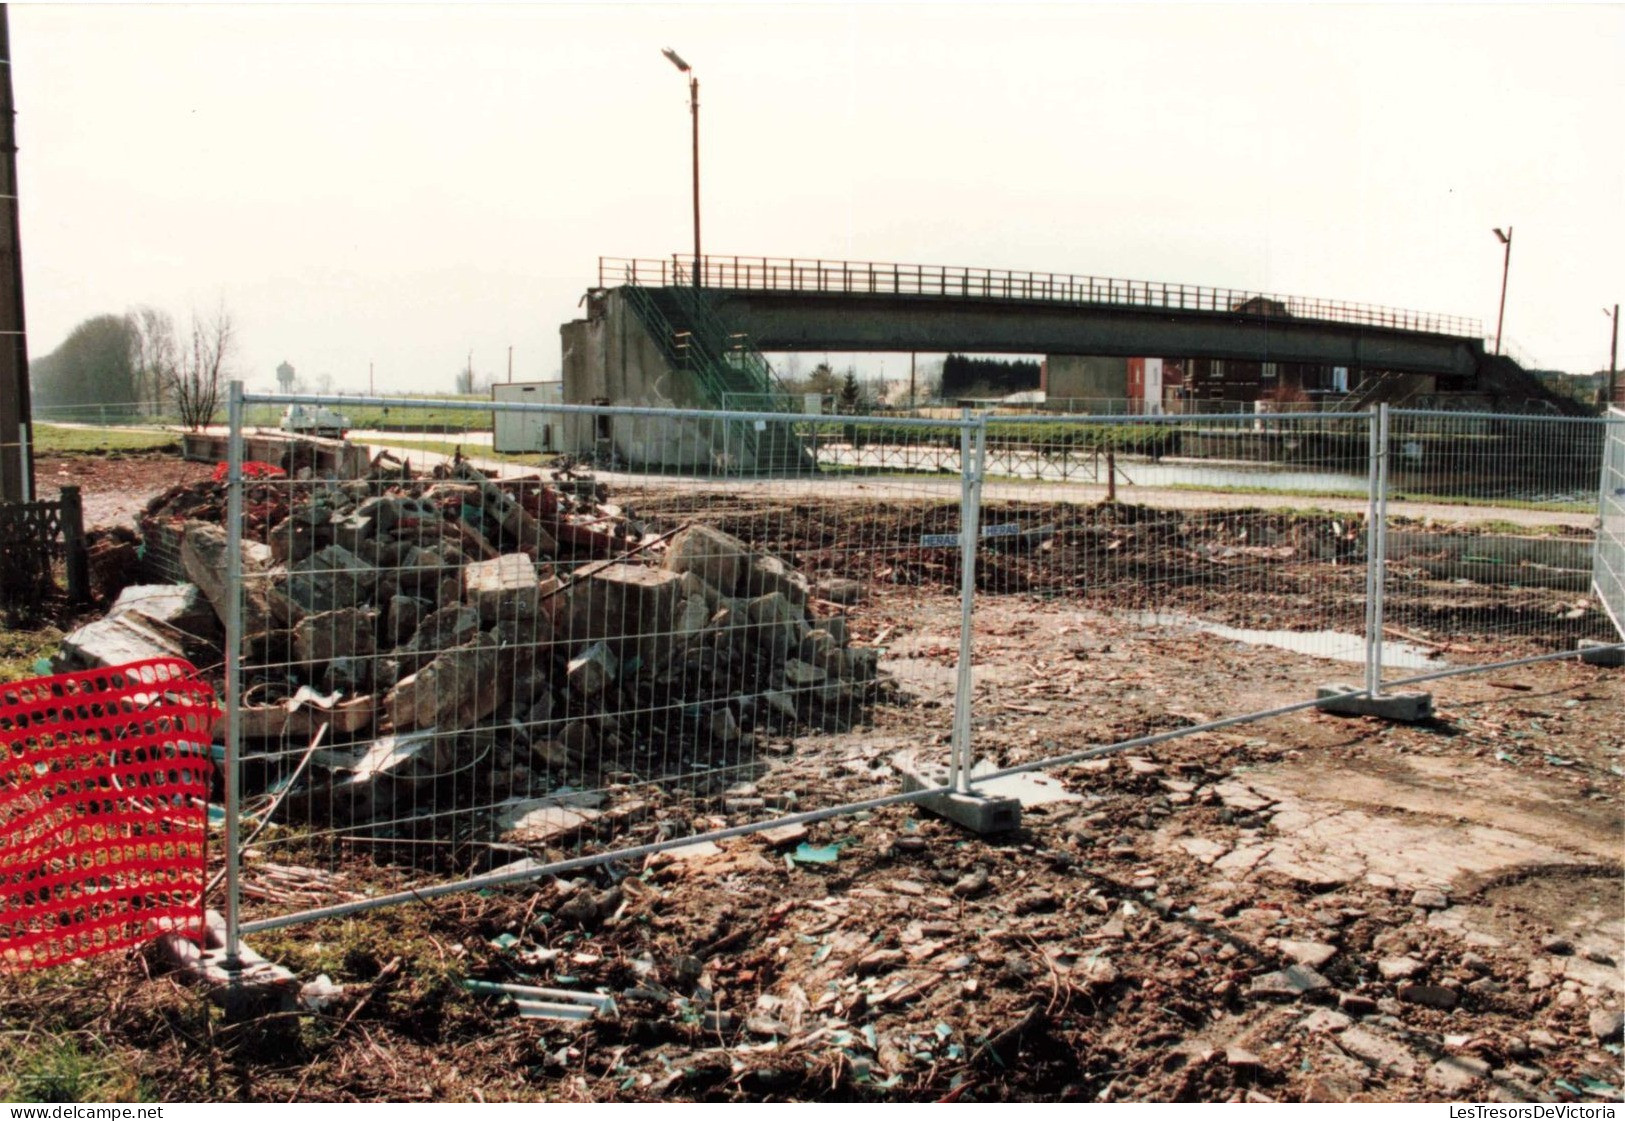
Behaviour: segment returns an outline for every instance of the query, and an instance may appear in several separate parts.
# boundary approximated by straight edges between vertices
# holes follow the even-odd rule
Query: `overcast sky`
[[[658,51],[669,44],[693,63],[701,81],[704,233],[708,252],[1006,267],[1246,288],[1371,302],[1495,320],[1502,256],[1490,227],[1515,227],[1505,335],[1547,365],[1579,371],[1607,366],[1608,322],[1600,310],[1625,296],[1625,6],[756,5],[109,7],[11,5],[30,352],[47,354],[80,319],[150,303],[183,314],[224,301],[240,325],[239,370],[251,386],[268,387],[279,360],[345,388],[364,388],[371,360],[381,389],[448,390],[472,348],[477,372],[502,374],[512,344],[516,379],[552,377],[560,366],[558,325],[575,316],[601,256],[663,256],[691,246],[687,86]]]

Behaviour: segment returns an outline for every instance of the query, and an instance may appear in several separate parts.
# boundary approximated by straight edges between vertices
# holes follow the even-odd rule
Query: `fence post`
[[[234,974],[241,969],[240,938],[240,814],[239,797],[240,713],[240,659],[243,640],[241,566],[243,492],[243,382],[234,379],[228,390],[227,520],[226,583],[230,590],[226,625],[225,650],[225,751],[224,756],[226,891],[225,967]]]
[[[1377,469],[1375,539],[1373,547],[1375,562],[1373,619],[1374,637],[1372,646],[1373,658],[1368,668],[1368,689],[1373,698],[1380,696],[1382,689],[1382,656],[1384,641],[1384,603],[1386,580],[1386,554],[1387,522],[1386,517],[1389,485],[1390,443],[1390,406],[1385,402],[1378,405],[1377,422]]]
[[[965,407],[962,411],[961,442],[962,496],[960,526],[961,570],[961,622],[950,767],[950,788],[957,792],[968,792],[971,764],[971,705],[973,685],[972,663],[973,615],[976,558],[979,541],[979,522],[982,480],[985,462],[987,420],[985,414],[979,418],[973,447],[970,409]]]
[[[1365,693],[1374,698],[1381,694],[1381,670],[1383,638],[1383,600],[1386,570],[1386,513],[1388,480],[1387,455],[1389,417],[1387,404],[1369,405],[1368,414],[1368,501],[1366,547],[1366,656]]]
[[[1378,565],[1377,532],[1379,432],[1377,405],[1368,405],[1367,410],[1368,450],[1368,502],[1366,514],[1365,554],[1365,672],[1364,689],[1368,694],[1373,688],[1373,681],[1378,675],[1377,659],[1380,641],[1375,622],[1375,583]]]
[[[60,490],[61,524],[64,542],[67,591],[70,602],[77,605],[87,602],[90,597],[89,564],[84,535],[82,501],[79,486],[66,484]]]

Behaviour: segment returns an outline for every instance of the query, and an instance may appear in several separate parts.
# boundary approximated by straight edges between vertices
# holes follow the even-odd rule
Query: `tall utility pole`
[[[1622,403],[1618,400],[1617,363],[1617,355],[1619,331],[1619,305],[1617,302],[1610,313],[1605,309],[1606,314],[1611,314],[1612,326],[1607,394],[1605,404],[1610,405]]]
[[[369,360],[369,396],[375,395],[374,384],[374,363]]]
[[[31,408],[26,340],[16,164],[15,115],[12,80],[8,5],[0,3],[0,102],[0,194],[5,200],[5,217],[0,222],[0,500],[19,502],[34,499]]]
[[[692,123],[692,188],[694,255],[694,271],[693,282],[695,287],[701,287],[703,270],[701,250],[700,198],[699,116],[698,81],[691,68],[673,49],[665,48],[661,52],[681,72],[689,76],[690,104]]]
[[[513,358],[513,346],[510,344],[508,348],[507,377],[507,383],[512,384]]]
[[[1509,225],[1504,233],[1500,228],[1495,228],[1493,232],[1505,247],[1503,270],[1503,278],[1497,324],[1496,340],[1494,353],[1499,356],[1501,352],[1502,333],[1509,267],[1513,228]]]

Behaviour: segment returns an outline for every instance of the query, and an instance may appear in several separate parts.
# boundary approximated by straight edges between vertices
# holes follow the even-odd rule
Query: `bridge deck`
[[[1174,311],[1236,313],[1252,317],[1357,325],[1483,341],[1482,326],[1479,320],[1361,303],[1169,283],[1038,272],[929,265],[786,258],[704,256],[700,262],[700,282],[705,288],[737,292],[802,293],[950,298]],[[695,271],[693,255],[663,259],[599,258],[599,286],[629,285],[663,287],[693,284]]]

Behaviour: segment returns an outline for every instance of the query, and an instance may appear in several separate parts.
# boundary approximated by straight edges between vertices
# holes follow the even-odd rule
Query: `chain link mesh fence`
[[[224,527],[187,526],[188,571],[217,571],[233,610],[233,875],[244,931],[597,863],[654,871],[688,860],[796,859],[797,824],[921,796],[900,791],[893,754],[912,749],[962,787],[1003,771],[1036,768],[1311,706],[1318,683],[1365,680],[1365,688],[1555,653],[1613,634],[1603,605],[1613,545],[1596,549],[1596,498],[1621,471],[1601,422],[1446,413],[878,418],[554,406],[568,452],[503,456],[475,443],[382,442],[361,478],[323,478],[308,470],[241,480]],[[1169,664],[1225,662],[1253,707],[1222,714],[1143,664],[1151,651]],[[780,826],[747,855],[704,842]],[[366,408],[460,410],[473,405],[375,398]],[[373,889],[347,897],[332,872],[360,868]],[[1031,714],[1054,715],[1049,736],[1030,732]],[[1005,736],[1006,722],[1028,724],[1027,739]]]
[[[950,667],[958,648],[957,554],[940,555],[923,541],[959,530],[962,490],[954,425],[893,425],[886,438],[921,452],[950,436],[956,447],[948,470],[903,473],[815,459],[811,449],[859,445],[875,437],[874,421],[588,408],[570,414],[591,454],[540,457],[406,447],[382,449],[363,478],[323,479],[304,472],[243,480],[227,528],[189,526],[187,548],[217,550],[224,580],[240,538],[240,647],[235,667],[243,913],[249,929],[290,921],[300,913],[371,905],[372,899],[336,898],[323,873],[361,862],[382,896],[583,860],[644,857],[653,849],[897,795],[887,756],[897,748],[929,746],[945,757],[949,702],[937,674],[881,673],[880,656]],[[861,726],[875,731],[860,749],[840,734]],[[393,400],[396,416],[417,406]]]
[[[1581,640],[1607,640],[1613,632],[1592,580],[1607,423],[1603,420],[1392,410],[1388,438],[1388,520],[1384,572],[1385,623],[1395,631],[1414,634],[1439,647],[1442,659],[1456,668],[1574,650]],[[1386,677],[1409,677],[1402,668],[1389,666]]]

